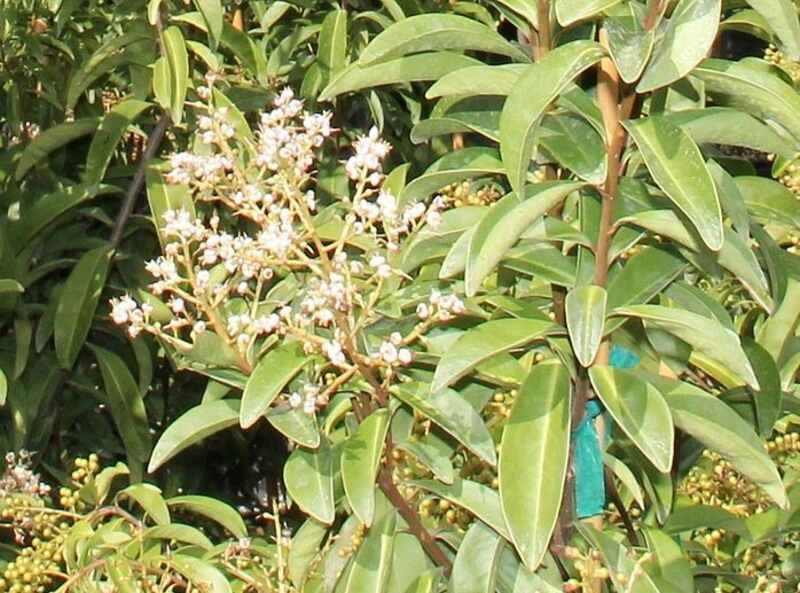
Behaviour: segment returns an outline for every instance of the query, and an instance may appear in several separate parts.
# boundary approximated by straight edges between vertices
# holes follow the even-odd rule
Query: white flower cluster
[[[391,145],[379,138],[379,132],[376,127],[372,127],[367,135],[359,137],[354,144],[355,154],[348,159],[345,166],[345,170],[350,178],[355,181],[366,182],[373,186],[378,186],[383,179],[382,170],[382,163],[391,149]]]
[[[301,389],[284,395],[284,399],[292,409],[302,409],[304,413],[311,415],[315,413],[317,409],[325,407],[328,403],[328,397],[316,383],[306,383]]]
[[[460,298],[453,294],[443,295],[435,289],[431,294],[427,303],[419,303],[416,310],[417,316],[422,320],[434,319],[438,321],[448,321],[465,312],[465,307],[464,303]]]
[[[22,450],[17,454],[10,452],[5,455],[6,470],[0,478],[0,498],[7,497],[17,493],[31,496],[43,497],[49,495],[52,487],[41,481],[40,475],[31,470],[31,456],[29,452]]]

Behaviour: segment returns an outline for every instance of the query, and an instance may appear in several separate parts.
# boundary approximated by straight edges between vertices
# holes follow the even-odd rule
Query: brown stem
[[[548,54],[552,45],[552,32],[550,18],[550,0],[539,0],[537,4],[538,30],[535,39],[535,44],[533,48],[534,59],[538,61]]]
[[[126,224],[133,210],[137,198],[144,184],[147,164],[155,155],[160,146],[170,121],[168,114],[162,114],[156,125],[148,137],[147,144],[138,164],[133,180],[126,193],[122,207],[117,217],[110,241],[112,247],[116,249],[121,242]]]
[[[654,28],[663,9],[664,0],[649,0],[648,9],[643,26],[648,31]]]
[[[412,508],[399,491],[393,481],[391,475],[391,470],[385,466],[379,474],[378,482],[381,489],[408,525],[408,529],[418,540],[431,559],[439,566],[443,568],[445,574],[449,575],[452,568],[452,563],[441,547],[436,543],[435,539],[422,523],[419,515],[416,510]]]

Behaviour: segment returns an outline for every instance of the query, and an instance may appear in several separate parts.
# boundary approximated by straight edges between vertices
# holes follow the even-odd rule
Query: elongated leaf
[[[301,448],[294,449],[284,467],[284,481],[288,493],[304,512],[323,523],[329,525],[333,523],[335,516],[335,511],[333,485],[333,460],[330,448],[323,442],[317,451],[311,451]]]
[[[495,572],[503,545],[503,539],[494,531],[481,522],[476,521],[470,527],[460,545],[455,559],[450,577],[449,592],[454,593],[494,593]]]
[[[786,345],[794,334],[800,320],[800,281],[790,277],[788,282],[784,299],[773,315],[769,317],[759,329],[756,337],[758,342],[771,356],[776,361],[781,362]]]
[[[88,117],[57,125],[42,132],[25,148],[18,162],[14,178],[18,181],[25,176],[30,169],[53,152],[58,149],[77,139],[92,133],[96,130],[100,123],[100,118],[94,117]]]
[[[159,488],[151,484],[141,483],[134,484],[122,490],[117,494],[116,499],[129,498],[135,501],[157,525],[168,525],[170,522],[170,516],[168,508]]]
[[[295,586],[300,590],[307,577],[315,558],[321,553],[323,541],[328,532],[328,527],[309,517],[302,525],[293,536],[287,564],[289,577]]]
[[[499,495],[489,487],[479,483],[467,480],[456,479],[452,485],[446,485],[433,480],[415,480],[408,483],[412,485],[449,501],[467,510],[489,526],[506,539],[511,541],[502,512]]]
[[[775,465],[765,451],[763,443],[744,420],[722,401],[689,384],[656,376],[648,376],[648,380],[658,387],[669,405],[676,427],[692,436],[708,448],[716,451],[731,462],[736,469],[759,485],[779,506],[786,508],[788,504],[785,488]]]
[[[523,233],[538,219],[573,192],[585,185],[579,182],[551,182],[533,185],[525,190],[525,199],[521,200],[513,193],[508,195],[494,205],[482,219],[473,233],[468,247],[465,278],[467,296],[475,295],[483,281],[503,258]]]
[[[634,83],[641,76],[653,50],[655,36],[653,31],[642,30],[638,21],[630,18],[607,18],[603,23],[608,36],[609,50],[622,79],[628,83]]]
[[[517,82],[523,73],[527,71],[528,66],[521,64],[507,64],[498,66],[480,65],[475,65],[456,70],[439,78],[426,92],[426,98],[430,99],[447,96],[476,95],[509,95],[513,90]]]
[[[107,350],[95,346],[91,346],[97,360],[102,376],[108,403],[109,411],[122,438],[127,453],[130,459],[143,462],[149,457],[151,444],[147,414],[142,395],[133,377],[122,359],[117,355]]]
[[[558,21],[563,27],[566,27],[574,22],[592,17],[618,4],[621,0],[555,0],[555,10]]]
[[[393,547],[396,524],[396,516],[395,512],[388,512],[380,523],[371,529],[357,552],[346,584],[345,593],[383,593],[390,574]]]
[[[87,157],[85,183],[99,183],[103,178],[116,148],[129,126],[143,111],[149,107],[150,103],[133,99],[128,99],[114,107],[104,116],[92,140]]]
[[[0,368],[0,407],[4,406],[7,398],[8,390],[8,383],[7,378],[4,372]]]
[[[182,495],[165,500],[168,507],[177,507],[183,510],[202,516],[215,522],[224,527],[233,535],[238,538],[245,537],[247,532],[246,526],[240,514],[232,507],[214,498],[196,495]]]
[[[527,171],[536,146],[536,130],[547,106],[573,81],[576,76],[597,62],[604,56],[605,52],[598,44],[588,41],[575,41],[554,50],[538,62],[529,66],[519,79],[504,105],[500,120],[501,154],[512,188],[521,195],[526,179]],[[548,85],[541,85],[542,80],[548,80]]]
[[[435,80],[451,72],[478,64],[477,60],[463,55],[449,52],[432,52],[397,58],[387,62],[363,67],[358,61],[346,67],[332,80],[319,96],[319,101],[329,101],[341,94],[379,86],[420,81]]]
[[[768,351],[753,340],[748,338],[744,342],[744,349],[753,367],[761,389],[753,394],[759,434],[766,439],[770,436],[774,428],[775,423],[781,415],[783,396],[780,377],[776,363]]]
[[[633,304],[645,304],[669,285],[687,266],[687,262],[672,252],[661,248],[647,247],[628,260],[623,268],[616,274],[611,277],[607,287],[608,299],[608,311],[624,305]]]
[[[496,465],[496,455],[493,440],[478,412],[471,406],[467,400],[454,390],[444,387],[432,392],[426,383],[401,383],[392,389],[392,394],[432,420],[477,456],[492,466]]]
[[[604,464],[622,484],[627,490],[640,507],[644,508],[645,504],[644,499],[644,493],[640,485],[635,476],[628,466],[620,460],[604,451],[603,456]]]
[[[266,418],[271,425],[285,436],[301,446],[312,448],[317,448],[320,443],[320,435],[316,420],[316,416],[307,414],[301,409],[288,409],[284,407],[280,408],[275,407],[266,414]]]
[[[455,470],[450,459],[452,451],[448,444],[441,439],[428,436],[421,439],[401,441],[395,444],[395,448],[409,453],[425,466],[429,468],[436,479],[446,484],[452,484],[455,478]]]
[[[248,379],[242,398],[239,422],[243,428],[249,428],[259,420],[285,386],[300,370],[308,362],[308,357],[297,342],[287,342],[270,351],[267,355],[260,359],[255,369]]]
[[[232,589],[228,580],[223,573],[208,561],[184,554],[176,554],[170,558],[170,562],[175,566],[176,570],[182,574],[191,582],[203,590],[212,593],[232,593]]]
[[[173,124],[180,124],[183,114],[183,107],[188,86],[189,73],[188,56],[183,35],[179,27],[171,26],[166,29],[163,34],[164,49],[169,67],[171,84],[170,89],[170,114]]]
[[[697,230],[704,243],[713,251],[718,251],[723,245],[723,229],[721,211],[715,186],[700,151],[688,135],[679,128],[660,118],[647,118],[625,123],[626,127],[640,149],[643,158],[654,179],[676,205],[686,214]]]
[[[720,17],[721,0],[680,0],[672,13],[654,47],[652,57],[637,86],[637,93],[645,93],[670,84],[686,75],[706,57],[715,39]]]
[[[387,409],[381,409],[374,412],[361,423],[355,433],[346,441],[342,451],[341,464],[342,479],[347,498],[353,511],[365,525],[371,526],[375,515],[375,496],[376,480],[389,426],[390,414]]]
[[[718,103],[735,107],[786,130],[793,138],[795,145],[800,141],[800,98],[791,86],[787,84],[778,76],[758,64],[749,61],[733,62],[709,58],[692,71],[692,75],[700,79],[705,85],[706,91]]]
[[[433,193],[447,185],[472,177],[503,173],[503,165],[496,150],[483,147],[471,147],[450,153],[433,163],[423,174],[412,181],[404,188],[399,198],[401,204],[406,204],[425,199]]]
[[[559,328],[552,323],[533,319],[501,319],[486,322],[464,333],[441,358],[437,367],[431,387],[431,394],[451,384],[466,374],[478,364],[497,354],[513,349],[558,332]]]
[[[783,48],[792,60],[800,60],[800,24],[795,4],[790,0],[746,0],[748,4],[756,10],[764,19],[769,27],[782,42]]]
[[[236,400],[223,399],[204,403],[189,409],[171,424],[160,437],[153,451],[148,467],[148,472],[152,473],[173,457],[188,447],[216,433],[235,425],[238,421],[240,402]]]
[[[193,0],[195,6],[202,16],[205,23],[211,41],[212,49],[216,49],[223,32],[224,20],[224,10],[222,6],[221,0]]]
[[[579,178],[594,184],[600,184],[605,181],[607,174],[607,161],[604,141],[600,133],[596,132],[592,124],[579,116],[567,114],[561,114],[553,116],[545,116],[542,121],[542,125],[539,139],[542,149],[563,167],[571,171]]]
[[[141,536],[146,539],[158,539],[173,540],[197,546],[207,550],[213,549],[213,545],[206,535],[202,533],[199,529],[187,525],[176,523],[172,523],[164,525],[160,525],[146,529]]]
[[[598,352],[603,335],[607,300],[607,292],[601,287],[592,285],[580,286],[570,291],[566,298],[566,317],[568,329],[574,352],[579,362],[585,367],[589,367],[592,363]]]
[[[759,388],[757,380],[751,365],[742,349],[738,335],[715,320],[688,311],[653,305],[635,305],[616,309],[615,314],[637,317],[641,319],[649,326],[669,332],[689,344],[696,350],[725,367],[755,389]]]
[[[589,370],[591,381],[595,391],[618,425],[660,472],[668,472],[672,466],[674,447],[674,428],[669,409],[662,396],[655,387],[631,371],[596,365]]]
[[[782,184],[770,179],[753,176],[739,176],[734,178],[736,186],[744,199],[747,209],[753,216],[768,222],[774,222],[785,225],[792,224],[796,228],[800,228],[800,213],[797,208],[797,200],[792,192]]]
[[[321,64],[322,64],[331,71],[335,72],[344,67],[346,61],[347,41],[347,13],[343,10],[332,10],[324,19],[320,33],[319,40],[319,47],[317,57]]]
[[[723,210],[730,218],[741,240],[746,243],[749,243],[750,237],[750,218],[747,212],[745,201],[732,176],[723,168],[713,160],[708,160],[708,168],[717,187]]]
[[[570,379],[568,370],[558,362],[538,364],[532,369],[519,391],[501,440],[499,468],[500,495],[504,517],[513,542],[522,560],[529,570],[537,569],[547,550],[559,513],[568,463],[570,435]]]
[[[529,60],[528,56],[504,39],[501,35],[474,20],[454,14],[422,14],[405,19],[394,24],[378,35],[363,51],[359,59],[361,65],[368,65],[423,51],[456,50],[454,51],[473,50],[502,55],[524,62]]]
[[[583,538],[596,550],[600,553],[603,562],[608,569],[615,590],[633,593],[662,593],[652,581],[648,573],[641,569],[633,558],[633,554],[608,534],[595,530],[590,524],[584,522],[577,522],[576,527]]]

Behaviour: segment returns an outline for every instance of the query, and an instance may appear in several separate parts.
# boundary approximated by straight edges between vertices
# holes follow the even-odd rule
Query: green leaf
[[[510,538],[502,511],[500,499],[497,493],[489,487],[479,483],[467,480],[456,479],[452,485],[447,485],[431,480],[412,480],[409,484],[431,493],[438,497],[443,498],[467,510],[489,526],[510,542]]]
[[[174,554],[170,559],[176,570],[182,574],[198,588],[209,593],[232,593],[232,589],[228,580],[222,572],[207,561],[192,556],[181,554]]]
[[[158,539],[173,540],[201,547],[206,550],[211,550],[213,545],[206,535],[202,533],[199,529],[187,525],[176,523],[171,523],[164,525],[160,525],[146,529],[142,534],[142,538],[147,539]]]
[[[669,197],[686,215],[696,228],[704,243],[713,251],[718,251],[722,246],[724,238],[721,211],[716,188],[699,149],[685,131],[661,118],[649,117],[642,119],[626,122],[625,126],[637,144],[644,160],[654,179]]]
[[[464,333],[442,357],[436,369],[430,392],[434,393],[451,384],[472,370],[475,366],[497,354],[502,353],[559,332],[559,328],[552,322],[532,319],[500,319],[486,322]]]
[[[361,422],[357,430],[345,443],[342,450],[341,463],[342,480],[347,498],[353,511],[367,527],[371,526],[375,515],[375,496],[376,480],[389,426],[390,414],[388,409],[378,409]]]
[[[415,53],[427,51],[452,50],[456,51],[471,50],[503,55],[519,61],[529,61],[528,56],[497,33],[484,25],[468,18],[452,14],[422,14],[405,19],[394,24],[382,32],[362,51],[359,61],[362,65],[368,65]]]
[[[633,499],[641,508],[645,508],[644,493],[634,474],[627,465],[607,452],[603,452],[603,459],[604,464],[622,484],[626,488]]]
[[[292,583],[298,590],[302,590],[302,586],[313,567],[314,560],[321,552],[323,542],[328,532],[328,527],[309,517],[301,526],[293,536],[287,562],[289,577]]]
[[[639,22],[632,17],[626,18],[605,18],[604,25],[608,37],[609,51],[619,72],[622,79],[627,83],[633,83],[640,78],[651,55],[653,48],[655,36],[653,30],[641,30]]]
[[[239,423],[244,428],[249,428],[259,420],[290,380],[299,372],[309,359],[298,342],[286,342],[273,349],[260,359],[257,365],[248,379],[242,398]]]
[[[559,514],[568,464],[570,436],[571,392],[569,372],[557,361],[536,364],[522,384],[503,432],[500,448],[499,473],[500,492],[503,514],[513,542],[523,562],[529,570],[536,570],[546,553]]]
[[[87,157],[86,165],[85,182],[91,184],[99,183],[103,178],[118,144],[133,121],[146,109],[152,104],[134,99],[128,99],[115,106],[105,114],[92,140]]]
[[[555,11],[558,22],[562,27],[566,27],[578,21],[590,18],[618,4],[622,0],[555,0]]]
[[[652,56],[636,89],[637,93],[643,94],[672,83],[688,74],[706,57],[715,39],[720,17],[721,0],[680,0],[662,29],[653,49]]]
[[[22,316],[14,320],[14,335],[15,347],[14,366],[12,376],[14,380],[18,379],[26,369],[31,349],[31,345],[33,334],[33,328],[31,320]]]
[[[496,453],[492,438],[479,414],[464,397],[454,390],[444,387],[431,392],[431,387],[424,383],[409,382],[396,385],[392,389],[392,394],[406,404],[428,417],[481,459],[492,466],[496,465]]]
[[[396,515],[393,511],[387,513],[379,524],[370,529],[354,558],[352,569],[349,574],[344,593],[384,593],[390,574],[391,564],[396,523]]]
[[[602,287],[591,285],[585,285],[571,290],[566,297],[565,305],[567,325],[574,352],[579,362],[585,367],[590,367],[598,352],[603,335],[607,301],[607,293]]]
[[[758,485],[782,508],[787,508],[788,502],[784,486],[776,466],[765,451],[764,444],[753,431],[749,424],[721,400],[689,384],[660,377],[647,375],[648,380],[658,387],[670,408],[674,422],[676,427],[692,436],[706,447],[717,452],[731,462],[734,467]]]
[[[170,111],[172,122],[177,125],[182,121],[183,110],[189,79],[189,71],[188,56],[183,35],[179,27],[171,26],[165,30],[162,37],[166,56],[169,66],[171,84]]]
[[[318,101],[330,101],[337,96],[346,93],[384,85],[399,84],[420,81],[435,80],[451,72],[477,64],[477,60],[463,55],[449,52],[433,52],[401,57],[379,64],[364,66],[359,61],[349,65],[336,75],[319,95]]]
[[[327,525],[333,524],[335,516],[335,510],[333,484],[333,460],[331,450],[327,443],[322,442],[316,451],[310,451],[299,447],[293,451],[285,465],[283,475],[286,488],[289,495],[298,505],[302,511]]]
[[[201,14],[206,25],[211,42],[212,47],[215,51],[223,33],[224,19],[224,10],[222,6],[221,0],[193,0],[195,6]]]
[[[566,45],[558,47],[536,63],[528,66],[515,85],[504,105],[500,121],[501,153],[508,177],[513,189],[521,195],[526,180],[529,164],[534,153],[537,140],[536,132],[543,114],[548,106],[578,75],[601,59],[606,54],[600,45],[590,41],[576,41]],[[541,85],[542,80],[548,80],[548,85]]]
[[[25,148],[18,162],[14,178],[19,181],[27,174],[29,170],[56,150],[79,138],[93,133],[100,124],[100,118],[94,117],[88,117],[54,126],[42,132]]]
[[[717,187],[723,210],[730,219],[740,238],[746,245],[750,239],[750,220],[744,199],[733,178],[726,170],[713,160],[708,159],[708,168]]]
[[[7,398],[8,390],[8,383],[7,378],[4,372],[0,368],[0,407],[4,406]]]
[[[579,532],[592,548],[596,549],[600,554],[604,563],[608,569],[615,590],[633,593],[661,593],[652,581],[649,575],[634,560],[632,552],[628,550],[609,535],[596,530],[588,522],[576,522],[576,527]]]
[[[609,311],[621,306],[632,304],[644,304],[663,291],[687,266],[687,262],[671,251],[657,247],[647,247],[628,260],[623,268],[617,273],[612,275],[607,285],[608,300],[607,307]]]
[[[482,64],[469,66],[456,70],[441,77],[429,88],[424,97],[430,99],[451,96],[509,95],[513,90],[518,80],[528,67],[523,64],[509,64],[492,66]]]
[[[700,529],[723,529],[741,536],[749,537],[749,532],[743,519],[718,506],[692,504],[688,506],[675,508],[663,528],[669,534],[679,534]]]
[[[671,471],[674,449],[674,429],[670,411],[658,389],[631,371],[596,365],[588,370],[595,391],[617,424],[659,471],[666,472]]]
[[[760,14],[774,33],[780,40],[789,58],[796,61],[800,59],[800,24],[795,4],[790,0],[745,0],[748,4]]]
[[[792,225],[800,230],[800,213],[797,208],[797,200],[794,194],[784,185],[773,180],[754,176],[739,176],[734,178],[736,186],[743,197],[747,208],[751,214],[767,223],[774,222],[783,225]]]
[[[753,395],[759,434],[765,438],[769,438],[774,428],[775,422],[779,419],[782,409],[783,393],[781,385],[781,379],[775,361],[769,352],[752,339],[746,338],[743,342],[744,349],[752,365],[760,387]]]
[[[169,62],[165,56],[161,56],[154,62],[152,82],[153,92],[155,98],[157,102],[165,111],[169,112],[171,108],[171,103],[173,94],[172,87],[173,87],[172,74],[170,69]]]
[[[448,590],[452,593],[495,593],[495,573],[504,541],[491,529],[479,521],[475,521],[471,525],[459,546],[453,565]]]
[[[544,115],[541,126],[540,144],[543,150],[565,168],[571,171],[579,178],[596,185],[604,182],[607,175],[607,158],[605,144],[602,137],[591,124],[581,117],[567,114]]]
[[[20,283],[12,279],[5,278],[0,280],[0,294],[20,294],[24,293],[25,289]]]
[[[692,75],[703,81],[707,93],[719,104],[735,107],[786,130],[791,135],[796,146],[800,140],[800,98],[793,88],[772,72],[762,67],[764,63],[745,60],[736,62],[714,59],[708,59],[693,70]]]
[[[562,201],[570,194],[586,184],[578,182],[556,182],[535,184],[525,190],[525,199],[521,200],[513,193],[506,196],[494,205],[481,220],[472,235],[468,247],[465,274],[466,296],[475,296],[483,281],[493,270],[525,231],[538,219]]]
[[[200,515],[217,523],[225,528],[234,536],[238,538],[246,537],[247,528],[240,514],[232,507],[214,498],[196,495],[185,495],[171,498],[165,501],[168,507],[177,507],[188,512]]]
[[[301,409],[288,409],[284,407],[275,407],[266,414],[267,421],[277,430],[285,436],[300,445],[314,449],[320,445],[320,436],[315,416],[307,414]]]
[[[168,508],[164,500],[160,489],[151,484],[143,483],[138,483],[130,486],[122,490],[116,495],[116,499],[129,498],[135,501],[157,525],[168,525],[170,522],[170,516]]]
[[[635,305],[616,309],[613,314],[641,318],[647,326],[666,331],[689,344],[694,349],[726,368],[755,389],[759,388],[753,369],[742,348],[738,335],[715,320],[688,311],[653,305]]]
[[[336,72],[346,65],[347,38],[347,11],[337,9],[329,12],[323,21],[319,37],[319,44],[317,58],[329,71]]]
[[[236,400],[223,399],[204,403],[191,408],[170,424],[162,434],[154,448],[148,467],[148,472],[154,472],[171,458],[190,446],[210,436],[237,424],[239,417],[240,402]]]
[[[399,197],[399,203],[408,204],[425,199],[445,186],[460,181],[474,177],[502,173],[503,165],[496,150],[484,147],[470,147],[447,154],[435,162],[421,175],[406,185]]]
[[[159,235],[159,239],[164,245],[164,238],[161,231],[165,224],[164,215],[167,210],[186,210],[193,218],[195,215],[194,202],[187,186],[167,183],[162,174],[153,168],[148,168],[146,172],[146,184],[149,206],[154,225]]]
[[[402,441],[395,443],[395,448],[406,452],[413,456],[431,471],[436,479],[446,484],[452,484],[455,478],[455,472],[450,457],[452,451],[449,445],[439,438],[430,435],[418,439]]]
[[[150,453],[151,441],[147,413],[142,395],[135,380],[122,359],[117,355],[107,350],[95,346],[91,346],[99,365],[107,398],[109,410],[122,439],[129,458],[143,462],[147,459]]]
[[[784,299],[776,310],[759,328],[756,335],[757,341],[770,355],[776,362],[782,362],[784,351],[790,339],[794,334],[800,320],[800,281],[789,277]]]

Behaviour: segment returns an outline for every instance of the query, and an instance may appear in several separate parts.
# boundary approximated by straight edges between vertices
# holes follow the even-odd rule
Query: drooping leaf
[[[647,247],[629,259],[619,272],[611,276],[607,287],[608,299],[607,310],[612,310],[618,307],[630,304],[645,304],[670,284],[687,267],[687,262],[671,251],[665,249],[653,247]]]
[[[347,498],[353,511],[367,527],[371,526],[375,515],[375,498],[376,480],[389,426],[390,414],[388,409],[378,409],[361,422],[356,432],[346,441],[342,450],[341,463],[342,480]]]
[[[604,464],[622,484],[626,488],[628,492],[641,508],[645,508],[644,493],[641,486],[633,473],[627,465],[607,452],[603,452],[603,459]]]
[[[592,284],[573,288],[566,297],[565,306],[567,326],[575,355],[579,362],[585,367],[589,367],[592,363],[598,352],[604,332],[607,298],[607,292],[601,287]]]
[[[267,421],[277,430],[296,443],[302,446],[314,449],[318,447],[320,443],[320,435],[315,416],[307,414],[300,408],[294,409],[283,407],[275,407],[265,414]]]
[[[205,22],[211,43],[212,49],[216,49],[223,32],[224,20],[224,11],[221,0],[193,0],[195,6],[202,16]]]
[[[183,495],[166,499],[167,507],[177,507],[183,510],[202,516],[215,522],[224,527],[234,536],[238,538],[245,537],[247,532],[246,526],[240,514],[234,508],[215,498],[197,495]]]
[[[550,363],[540,363],[533,368],[520,388],[502,436],[500,449],[499,472],[500,495],[503,513],[512,540],[522,560],[529,570],[537,569],[547,550],[559,513],[569,457],[571,392],[569,372],[558,361]]]
[[[537,141],[536,131],[546,107],[573,81],[576,76],[600,60],[606,54],[600,45],[590,41],[576,41],[555,49],[536,63],[529,66],[516,83],[503,108],[500,121],[501,153],[508,177],[513,189],[520,195],[525,184],[528,169]],[[541,85],[542,80],[549,81],[547,85]]]
[[[494,66],[479,64],[465,67],[451,72],[438,79],[428,90],[425,96],[429,99],[440,97],[454,96],[509,95],[513,90],[521,75],[527,70],[527,66],[523,64],[509,64]]]
[[[164,525],[160,525],[146,529],[142,534],[142,538],[147,539],[157,539],[172,540],[190,544],[208,550],[212,549],[213,545],[206,535],[198,529],[188,525],[177,523],[171,523]]]
[[[129,498],[135,501],[157,525],[168,525],[170,522],[170,516],[168,508],[159,488],[151,484],[141,483],[134,484],[120,491],[115,498],[119,499],[124,498]]]
[[[188,410],[168,426],[155,445],[148,467],[148,472],[152,473],[173,457],[188,447],[214,434],[237,424],[239,417],[240,400],[222,399],[203,403]]]
[[[674,429],[669,409],[658,389],[632,372],[607,366],[595,365],[588,370],[595,391],[617,424],[656,468],[662,472],[669,472],[672,466],[674,447]]]
[[[286,342],[272,350],[262,357],[249,377],[242,396],[239,423],[244,428],[249,428],[259,420],[289,381],[293,378],[308,361],[308,357],[298,342]]]
[[[674,203],[690,219],[705,244],[713,251],[718,251],[723,245],[723,229],[721,211],[716,188],[699,149],[685,132],[662,118],[649,117],[625,123],[626,127],[638,146],[644,160],[654,179]]]
[[[229,582],[225,575],[209,561],[185,554],[175,554],[170,558],[170,562],[174,565],[176,570],[197,586],[210,593],[233,593]]]
[[[298,448],[293,451],[285,465],[283,474],[287,492],[303,511],[321,522],[329,525],[333,523],[335,516],[334,494],[333,487],[333,459],[330,447],[323,441],[318,449],[314,451]]]
[[[188,55],[184,38],[180,28],[172,25],[165,30],[162,37],[170,74],[170,113],[173,124],[177,124],[181,122],[189,79],[189,72]]]
[[[479,521],[475,521],[468,530],[458,549],[450,577],[449,590],[453,593],[494,593],[495,571],[503,545],[503,539],[494,531]]]
[[[653,30],[643,30],[638,22],[631,17],[626,18],[608,18],[603,22],[608,37],[609,51],[619,72],[622,79],[628,83],[633,83],[640,78],[651,55],[653,48],[655,36]]]
[[[22,179],[32,167],[58,149],[77,139],[90,134],[96,130],[100,123],[100,118],[94,117],[88,117],[54,126],[42,132],[25,148],[18,162],[14,178],[18,181]]]
[[[558,332],[559,328],[552,323],[534,319],[500,319],[486,322],[464,333],[442,357],[437,367],[431,387],[431,394],[451,384],[466,374],[477,365],[497,354],[502,353]]]

